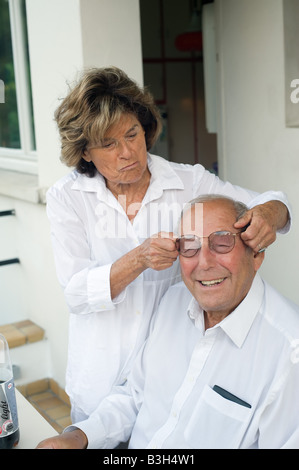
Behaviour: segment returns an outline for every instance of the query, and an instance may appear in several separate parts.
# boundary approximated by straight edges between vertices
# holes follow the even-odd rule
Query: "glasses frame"
[[[209,236],[199,237],[196,235],[185,235],[181,237],[178,237],[175,242],[176,248],[180,255],[187,258],[191,258],[197,255],[202,246],[202,242],[198,249],[189,249],[196,252],[190,256],[187,255],[180,252],[180,241],[181,239],[189,237],[193,239],[201,240],[207,238],[209,243],[209,249],[213,252],[219,254],[225,254],[229,253],[234,249],[235,245],[236,236],[241,234],[242,233],[246,230],[247,226],[246,226],[239,232],[235,232],[235,233],[228,231],[222,230],[224,231],[218,231],[212,232]],[[213,250],[213,246],[211,243],[211,237],[216,236],[214,235],[219,235],[221,234],[232,235],[234,241],[232,246],[228,251],[220,252],[214,249]]]

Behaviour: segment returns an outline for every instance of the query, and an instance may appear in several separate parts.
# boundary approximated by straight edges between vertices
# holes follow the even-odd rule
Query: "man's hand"
[[[78,429],[72,431],[61,434],[61,435],[46,439],[42,441],[37,445],[36,449],[84,449],[88,446],[88,441],[86,436],[84,432]]]
[[[286,224],[288,220],[288,211],[286,206],[279,201],[270,201],[264,204],[258,205],[246,212],[244,216],[237,221],[234,225],[235,228],[239,230],[249,224],[248,228],[241,235],[242,240],[256,252],[264,250],[276,240],[276,231],[283,228]]]

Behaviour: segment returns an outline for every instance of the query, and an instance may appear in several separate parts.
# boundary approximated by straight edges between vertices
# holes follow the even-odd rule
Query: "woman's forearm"
[[[111,300],[116,297],[147,268],[150,268],[158,271],[166,269],[172,266],[178,255],[175,245],[175,237],[169,233],[161,232],[159,234],[149,238],[139,246],[129,252],[111,265],[110,278]]]
[[[145,267],[143,266],[139,256],[139,246],[122,257],[112,264],[110,272],[110,279],[111,299],[113,300],[132,282],[144,271]]]

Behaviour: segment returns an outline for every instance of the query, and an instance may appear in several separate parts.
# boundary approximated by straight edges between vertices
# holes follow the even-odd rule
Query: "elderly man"
[[[235,222],[247,210],[244,205],[220,196],[205,196],[193,201],[183,214],[181,222],[181,235],[177,241],[183,282],[172,286],[164,296],[153,322],[150,337],[139,355],[126,385],[115,388],[88,419],[67,429],[63,435],[42,442],[38,447],[67,448],[114,448],[121,442],[130,438],[129,448],[184,448],[299,448],[299,353],[299,309],[262,280],[257,272],[264,259],[264,251],[256,253],[243,243],[240,233],[234,229]]]

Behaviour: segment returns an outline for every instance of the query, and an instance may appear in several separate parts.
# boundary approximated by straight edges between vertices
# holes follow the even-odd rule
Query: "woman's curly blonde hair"
[[[118,121],[123,113],[132,113],[138,119],[145,132],[147,151],[154,145],[158,138],[162,128],[160,114],[149,91],[140,87],[121,70],[116,67],[94,68],[84,72],[79,82],[70,91],[68,95],[62,102],[55,112],[55,119],[57,123],[61,140],[61,159],[67,166],[74,167],[81,173],[85,173],[92,178],[97,171],[93,163],[84,161],[83,155],[88,145],[96,145],[102,141],[109,128]]]

